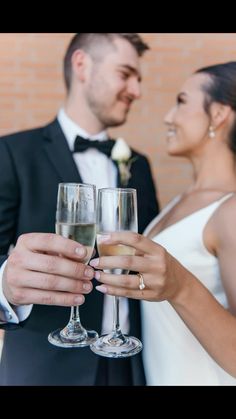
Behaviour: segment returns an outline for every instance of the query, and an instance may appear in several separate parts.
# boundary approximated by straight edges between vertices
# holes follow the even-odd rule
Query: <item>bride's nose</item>
[[[173,123],[173,119],[175,108],[176,107],[172,107],[167,113],[164,118],[164,123],[167,125],[172,125]]]

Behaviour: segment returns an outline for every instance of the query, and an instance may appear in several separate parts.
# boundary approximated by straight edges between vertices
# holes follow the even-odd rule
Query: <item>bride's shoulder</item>
[[[228,249],[230,245],[233,250],[236,246],[236,225],[235,221],[236,207],[236,192],[223,201],[216,210],[213,215],[209,221],[208,226],[208,232],[211,231],[215,238],[217,245],[221,244],[221,249]]]
[[[221,205],[220,205],[216,214],[220,216],[224,215],[224,217],[227,216],[231,218],[232,216],[235,221],[236,207],[236,191],[231,193],[230,193],[223,197]]]

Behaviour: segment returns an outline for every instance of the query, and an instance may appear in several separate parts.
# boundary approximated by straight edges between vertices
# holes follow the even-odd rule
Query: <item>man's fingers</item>
[[[18,278],[22,278],[21,283],[26,288],[54,291],[61,291],[76,294],[87,294],[91,292],[93,288],[92,281],[90,280],[86,280],[72,279],[67,277],[54,275],[31,271],[24,271],[18,274]]]
[[[86,248],[79,243],[75,241],[68,239],[56,234],[52,233],[28,233],[20,236],[17,242],[17,246],[23,246],[34,252],[46,252],[58,254],[62,254],[70,258],[78,258],[83,259],[87,253]]]
[[[73,278],[85,279],[90,280],[94,277],[94,270],[90,267],[82,263],[71,260],[61,257],[57,256],[53,256],[46,254],[27,252],[23,253],[15,250],[9,257],[8,264],[8,276],[11,272],[11,270],[15,270],[19,269],[24,270],[28,270],[46,273],[50,274],[63,276]]]
[[[18,288],[17,292],[17,296],[15,295],[11,300],[12,304],[22,304],[20,305],[29,304],[49,305],[66,306],[75,306],[83,304],[85,300],[84,296],[80,294],[75,294],[64,292],[54,292],[39,290],[21,288],[23,289]]]

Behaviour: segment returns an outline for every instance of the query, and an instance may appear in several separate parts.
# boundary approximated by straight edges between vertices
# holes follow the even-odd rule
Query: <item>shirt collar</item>
[[[74,147],[74,142],[77,135],[78,135],[84,138],[88,138],[91,140],[97,140],[104,141],[108,139],[107,131],[103,131],[95,135],[91,135],[84,130],[78,125],[68,116],[63,108],[61,108],[58,113],[57,118],[60,125],[68,143],[70,150],[73,151]]]

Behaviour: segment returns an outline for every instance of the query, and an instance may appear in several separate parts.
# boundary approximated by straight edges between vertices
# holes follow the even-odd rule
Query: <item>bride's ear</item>
[[[233,111],[231,107],[227,105],[222,104],[217,102],[213,102],[210,107],[211,123],[211,124],[214,128],[215,129],[219,128],[222,125],[226,123],[231,120],[231,116],[233,113]]]

